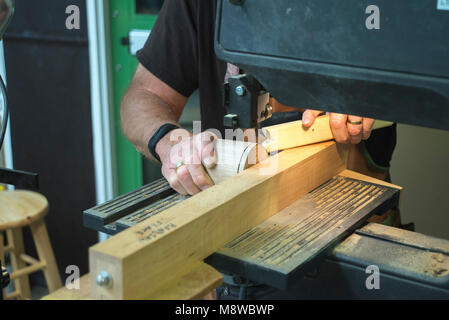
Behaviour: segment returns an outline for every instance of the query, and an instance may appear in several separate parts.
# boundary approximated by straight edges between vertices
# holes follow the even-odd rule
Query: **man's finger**
[[[305,127],[309,127],[312,126],[315,120],[322,112],[317,110],[308,109],[303,112],[302,119],[303,124]]]
[[[195,142],[197,149],[198,154],[200,157],[200,163],[203,163],[205,167],[210,168],[214,168],[217,162],[217,157],[215,151],[215,145],[217,140],[217,136],[211,132],[207,131],[195,137]]]
[[[374,119],[368,118],[364,118],[363,121],[363,129],[362,138],[363,140],[367,140],[370,137],[373,125],[374,125]]]
[[[176,172],[172,169],[164,170],[164,168],[163,167],[162,172],[164,176],[167,180],[170,185],[170,187],[182,195],[186,195],[188,194],[186,190],[183,187],[177,177],[177,176]]]
[[[338,143],[349,143],[350,139],[346,123],[347,121],[347,115],[335,113],[331,113],[330,116],[330,125],[333,135],[335,139]]]
[[[199,189],[204,190],[212,186],[213,186],[214,183],[205,170],[202,165],[187,165],[187,168],[194,183]]]
[[[363,121],[362,117],[355,116],[349,115],[348,117],[348,121],[347,125],[348,131],[350,138],[352,144],[359,144],[362,138],[363,128]]]
[[[176,164],[183,160],[183,143],[176,143],[170,150],[169,157],[168,161],[169,160],[167,165],[172,169],[176,166]]]
[[[213,185],[213,182],[205,170],[202,164],[200,157],[196,148],[190,153],[185,162],[187,170],[188,170],[191,178],[196,187],[201,190],[204,190]],[[213,139],[208,139],[206,146],[203,142],[203,149],[213,145],[214,137],[210,135]]]
[[[199,187],[195,184],[191,175],[188,169],[188,165],[183,164],[176,169],[176,175],[179,182],[184,189],[188,194],[193,195],[200,192],[201,191]]]

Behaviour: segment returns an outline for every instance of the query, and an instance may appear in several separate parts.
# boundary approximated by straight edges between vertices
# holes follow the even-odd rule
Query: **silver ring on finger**
[[[175,167],[174,169],[176,173],[177,171],[180,167],[184,165],[184,163],[181,159],[181,161],[178,161],[175,166]]]
[[[353,121],[349,120],[349,117],[347,120],[347,123],[354,125],[361,125],[364,123],[360,120],[361,121]]]

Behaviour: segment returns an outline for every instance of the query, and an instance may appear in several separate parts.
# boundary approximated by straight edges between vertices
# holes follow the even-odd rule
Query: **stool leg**
[[[0,231],[0,259],[1,263],[5,268],[6,266],[6,265],[4,257],[4,236],[3,231]],[[0,286],[0,290],[2,290],[2,296],[4,300],[6,297],[6,289],[2,289]],[[1,268],[1,265],[0,267]],[[1,273],[1,270],[0,271]]]
[[[25,254],[24,247],[23,236],[21,227],[15,229],[7,230],[7,237],[8,243],[12,248],[10,252],[11,264],[13,272],[27,266],[25,262],[20,258],[21,254]],[[30,299],[31,297],[29,279],[28,274],[14,280],[14,284],[15,290],[19,293],[21,298],[26,299]]]
[[[48,235],[47,230],[45,223],[43,219],[42,219],[30,225],[31,230],[40,261],[45,261],[47,265],[43,270],[44,275],[47,283],[48,288],[50,293],[62,287],[62,283],[61,280],[52,248]]]

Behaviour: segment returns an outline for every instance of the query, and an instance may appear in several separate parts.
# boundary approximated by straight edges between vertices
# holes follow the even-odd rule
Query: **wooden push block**
[[[159,297],[169,287],[190,273],[195,272],[204,259],[227,243],[286,207],[299,198],[341,172],[345,167],[342,154],[334,142],[327,142],[305,147],[290,149],[271,157],[260,163],[134,226],[101,243],[90,248],[90,291],[93,299],[142,299]],[[110,286],[97,286],[95,279],[102,270],[110,275],[112,281]]]

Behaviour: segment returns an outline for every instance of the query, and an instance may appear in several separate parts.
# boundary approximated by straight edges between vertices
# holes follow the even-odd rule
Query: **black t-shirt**
[[[222,90],[227,67],[227,63],[217,59],[214,50],[214,37],[216,6],[216,0],[165,0],[157,20],[143,49],[137,52],[137,57],[140,63],[162,81],[184,96],[188,97],[199,88],[202,130],[213,128],[223,131],[223,111]]]
[[[227,67],[226,62],[220,60],[216,57],[214,49],[214,35],[217,0],[165,0],[157,20],[143,49],[137,52],[137,57],[140,63],[162,81],[184,96],[188,97],[199,88],[202,130],[213,128],[223,132],[223,85]],[[375,130],[367,141],[360,143],[369,163],[382,171],[388,168],[396,142],[396,125],[383,129]]]

